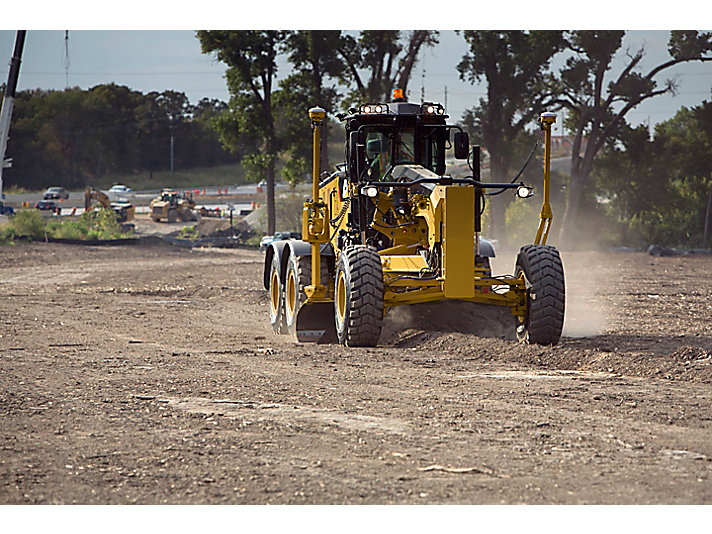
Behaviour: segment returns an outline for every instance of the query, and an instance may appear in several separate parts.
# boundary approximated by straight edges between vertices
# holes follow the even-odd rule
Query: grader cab
[[[551,128],[556,116],[551,113],[542,113],[539,123],[545,139],[545,161],[543,205],[534,243],[520,248],[513,275],[492,276],[490,258],[495,255],[493,245],[481,237],[481,222],[487,193],[513,191],[520,197],[531,196],[532,188],[522,183],[485,183],[480,180],[479,147],[470,150],[468,135],[459,126],[447,124],[443,107],[435,103],[412,104],[401,97],[389,103],[365,104],[337,117],[345,124],[345,163],[338,166],[336,172],[322,176],[319,169],[321,129],[326,114],[320,107],[309,110],[313,133],[313,174],[312,197],[304,202],[302,240],[272,243],[265,255],[264,284],[269,293],[269,319],[275,332],[293,334],[300,341],[338,342],[350,346],[376,346],[380,337],[385,314],[396,306],[444,300],[476,302],[511,308],[517,338],[524,343],[556,344],[561,336],[565,303],[563,266],[557,249],[546,245],[552,217],[549,195],[549,171]],[[453,147],[455,159],[467,159],[472,175],[462,179],[446,175],[446,149]]]

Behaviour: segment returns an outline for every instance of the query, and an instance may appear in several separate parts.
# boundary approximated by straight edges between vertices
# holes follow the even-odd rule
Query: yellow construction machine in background
[[[196,205],[191,196],[181,195],[179,193],[169,189],[164,189],[159,196],[150,201],[149,207],[151,219],[155,222],[159,222],[163,219],[170,223],[178,222],[179,218],[183,222],[200,220],[200,216],[195,210]]]
[[[303,209],[302,239],[270,244],[265,257],[264,284],[269,293],[269,316],[274,332],[294,334],[301,341],[336,341],[349,346],[375,346],[378,342],[386,312],[396,306],[446,300],[469,301],[511,308],[517,338],[524,343],[555,344],[560,340],[564,317],[565,290],[563,266],[557,249],[546,244],[553,215],[549,198],[549,172],[551,128],[557,117],[551,113],[542,113],[539,123],[545,142],[544,200],[534,243],[520,249],[513,274],[492,276],[490,258],[494,256],[494,245],[479,235],[486,194],[512,191],[522,199],[532,195],[532,188],[520,183],[485,183],[480,180],[479,146],[470,151],[468,135],[459,126],[447,124],[443,107],[434,103],[407,103],[401,96],[388,103],[365,104],[338,117],[346,126],[345,152],[347,160],[332,174],[323,177],[319,169],[321,130],[326,113],[320,107],[309,110],[313,133],[313,190]],[[445,152],[452,145],[456,159],[467,159],[473,175],[461,179],[446,175]]]
[[[85,210],[87,211],[97,204],[103,208],[113,210],[117,215],[117,221],[120,223],[128,222],[134,219],[135,213],[135,209],[134,205],[128,202],[111,202],[107,194],[88,186],[85,190]]]

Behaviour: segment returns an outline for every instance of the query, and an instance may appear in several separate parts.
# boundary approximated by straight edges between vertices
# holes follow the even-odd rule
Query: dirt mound
[[[243,219],[234,220],[231,228],[229,219],[217,219],[203,218],[196,226],[199,238],[210,238],[233,237],[237,237],[243,240],[249,239],[253,234],[251,227]]]
[[[442,301],[397,307],[389,311],[386,317],[380,343],[388,345],[409,346],[409,339],[415,342],[422,339],[423,334],[437,332],[452,332],[472,334],[482,337],[493,337],[505,339],[514,339],[514,321],[511,311],[507,308],[463,301]]]
[[[221,234],[226,231],[229,232],[230,224],[229,220],[216,218],[207,218],[203,217],[196,225],[199,237],[210,237],[217,234]]]

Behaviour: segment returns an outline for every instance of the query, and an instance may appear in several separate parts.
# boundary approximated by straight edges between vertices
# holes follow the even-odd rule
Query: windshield
[[[403,128],[396,130],[390,128],[374,127],[365,129],[366,137],[366,165],[368,180],[375,181],[381,181],[390,167],[402,164],[414,163],[419,164],[439,174],[445,174],[444,150],[446,130],[433,128],[421,128],[417,136],[414,128]]]

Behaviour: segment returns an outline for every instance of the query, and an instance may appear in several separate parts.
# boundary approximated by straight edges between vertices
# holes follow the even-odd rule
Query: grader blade
[[[317,302],[319,303],[307,304],[302,305],[297,313],[296,322],[296,337],[299,342],[334,343],[337,341],[334,319],[334,306],[332,302]]]

